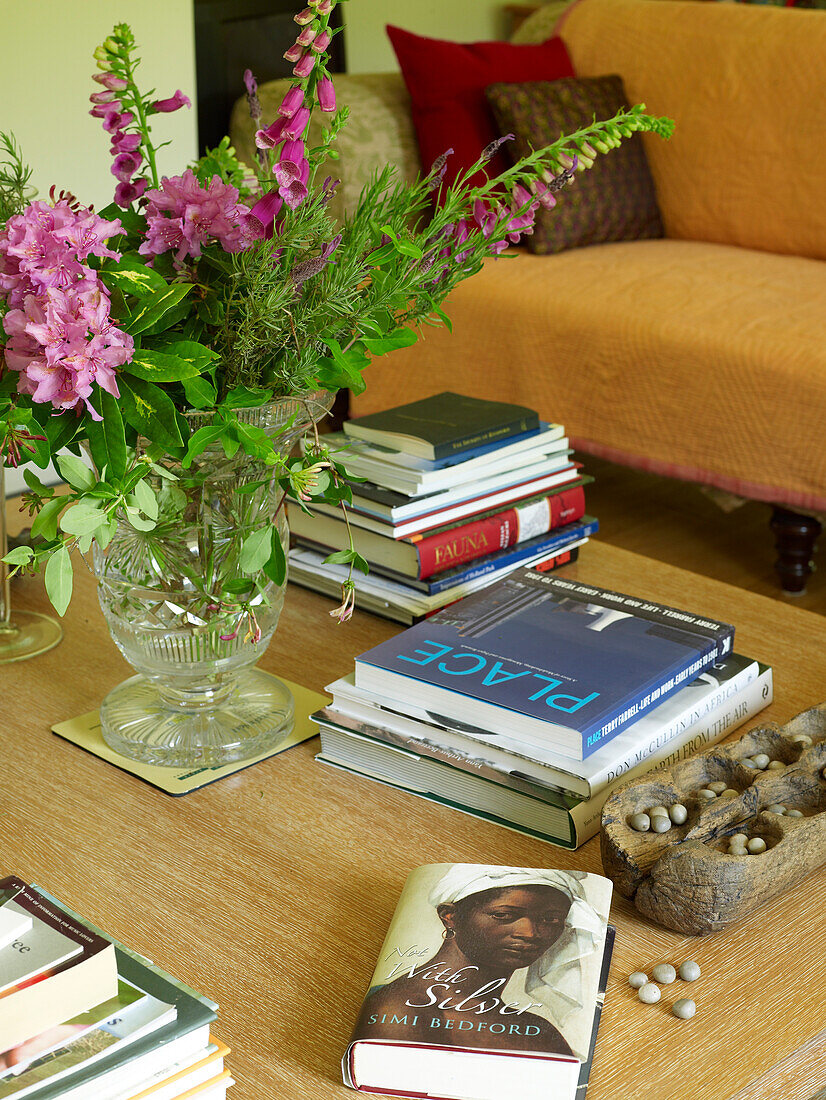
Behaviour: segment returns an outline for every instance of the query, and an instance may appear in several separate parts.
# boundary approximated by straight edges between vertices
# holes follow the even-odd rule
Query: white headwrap
[[[584,872],[490,866],[470,864],[454,864],[430,891],[429,900],[434,907],[444,904],[454,904],[462,899],[487,890],[534,885],[549,886],[559,891],[571,900],[563,932],[553,945],[528,968],[525,984],[526,993],[538,995],[561,1024],[573,1012],[583,1007],[582,992],[582,959],[602,947],[607,922],[586,900],[582,882],[588,876]]]

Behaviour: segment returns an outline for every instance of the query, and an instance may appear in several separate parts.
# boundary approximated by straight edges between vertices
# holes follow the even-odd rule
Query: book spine
[[[653,764],[651,756],[616,778],[592,798],[581,802],[569,810],[576,847],[586,842],[599,831],[602,809],[610,794],[621,785],[643,774],[671,766],[714,744],[746,723],[773,701],[773,676],[771,667],[764,667],[760,675],[742,690],[726,700],[718,707],[704,714],[701,719],[687,729],[678,744],[668,745],[669,751],[657,757]]]
[[[559,528],[556,536],[548,535],[547,546],[526,549],[525,545],[513,549],[511,553],[503,555],[498,553],[490,557],[480,560],[457,574],[453,572],[438,576],[427,584],[428,594],[433,595],[455,585],[469,581],[510,564],[518,563],[526,556],[532,556],[539,552],[546,552],[550,556],[567,542],[586,538],[595,533],[598,528],[598,522],[594,519],[587,522],[577,524],[575,530],[569,532],[566,528]]]
[[[514,437],[539,428],[539,416],[535,414],[531,417],[521,416],[507,423],[446,442],[433,445],[433,459],[438,460],[477,447]]]
[[[603,744],[614,737],[630,723],[640,718],[655,706],[666,699],[687,682],[692,680],[712,664],[731,653],[731,643],[730,638],[725,644],[710,641],[689,660],[665,679],[656,681],[636,700],[619,713],[613,715],[599,728],[582,734],[582,759],[587,758]]]
[[[547,496],[541,500],[521,507],[512,507],[480,520],[474,520],[440,533],[428,536],[414,536],[409,541],[416,544],[419,561],[419,578],[423,579],[542,534],[580,518],[585,512],[585,498],[582,486],[564,492]]]

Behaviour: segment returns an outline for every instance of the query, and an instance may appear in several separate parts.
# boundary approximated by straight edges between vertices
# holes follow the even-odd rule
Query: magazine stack
[[[210,1035],[218,1006],[94,927],[45,891],[12,876],[0,882],[0,1097],[21,1100],[165,1100],[223,1100],[233,1081],[223,1063],[230,1050]]]
[[[352,545],[369,565],[369,575],[356,574],[356,605],[409,625],[525,564],[540,565],[547,571],[575,560],[580,546],[597,530],[597,521],[585,512],[584,486],[590,480],[575,461],[562,425],[544,422],[529,408],[442,392],[423,400],[344,423],[344,432],[325,435],[324,442],[353,476],[352,501],[345,514],[334,506],[312,502],[287,504],[293,547],[290,554],[290,580],[338,598],[350,567],[325,558]]]
[[[333,702],[312,716],[321,729],[321,761],[573,849],[598,832],[603,804],[614,786],[659,765],[672,765],[730,733],[772,702],[772,668],[733,651],[734,628],[695,611],[685,611],[524,566],[480,592],[466,597],[356,658],[355,672],[327,686]],[[680,828],[690,829],[696,808],[691,806]]]

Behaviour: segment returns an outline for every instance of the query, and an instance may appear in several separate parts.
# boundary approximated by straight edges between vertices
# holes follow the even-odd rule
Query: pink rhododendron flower
[[[250,236],[246,223],[250,216],[249,208],[238,202],[238,189],[223,183],[216,174],[208,186],[202,186],[190,168],[181,177],[163,177],[161,187],[147,192],[149,203],[146,211],[147,235],[139,250],[142,255],[156,255],[175,250],[174,263],[179,267],[187,257],[199,258],[203,247],[216,242],[227,252],[239,252],[249,246]]]
[[[178,88],[171,97],[153,102],[151,109],[152,111],[160,113],[170,113],[176,111],[185,106],[191,108],[191,100]]]

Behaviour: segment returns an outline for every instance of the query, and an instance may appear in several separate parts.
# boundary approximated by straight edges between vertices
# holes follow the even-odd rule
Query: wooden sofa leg
[[[815,568],[811,559],[816,549],[816,542],[822,530],[822,524],[813,517],[796,513],[775,506],[770,523],[771,528],[775,535],[775,546],[779,556],[775,564],[775,570],[780,577],[784,592],[797,595],[804,594],[808,577]]]

